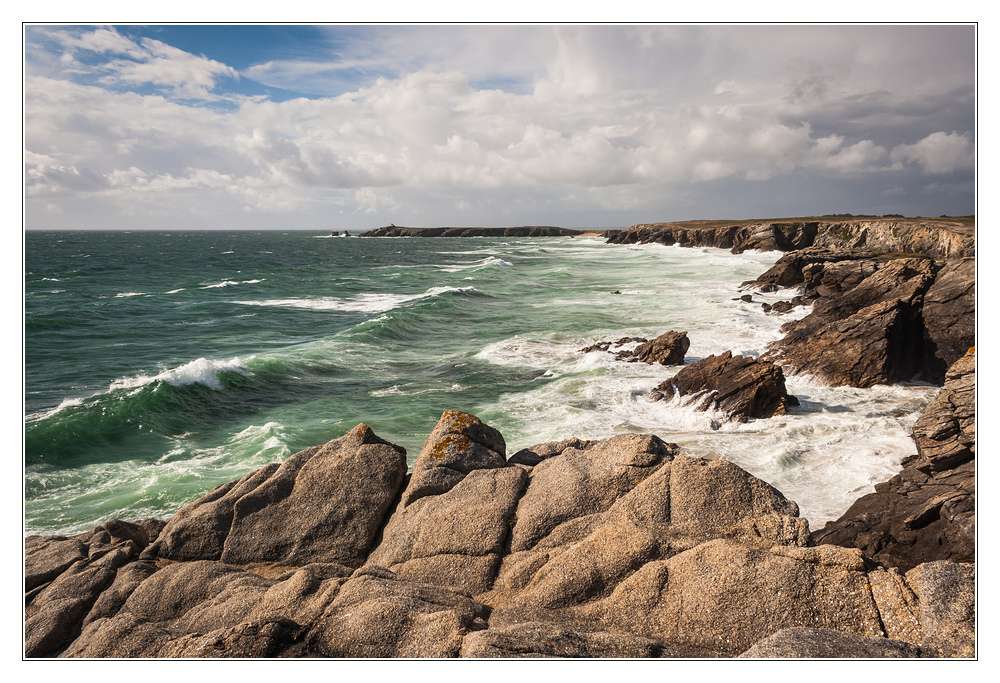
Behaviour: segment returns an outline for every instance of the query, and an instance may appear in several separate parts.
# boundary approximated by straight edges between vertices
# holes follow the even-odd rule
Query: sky
[[[24,225],[27,229],[269,229],[358,230],[386,225],[622,227],[654,221],[771,218],[843,213],[926,216],[976,213],[976,29],[975,25],[657,25],[95,25],[27,24],[23,29]]]

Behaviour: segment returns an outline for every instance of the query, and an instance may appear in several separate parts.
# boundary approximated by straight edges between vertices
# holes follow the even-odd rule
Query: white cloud
[[[92,195],[104,197],[123,208],[140,196],[148,205],[183,212],[195,203],[208,212],[212,201],[257,212],[286,212],[333,204],[366,216],[408,211],[411,205],[452,207],[464,213],[487,210],[485,197],[510,189],[532,194],[527,210],[574,199],[602,209],[632,211],[697,184],[796,177],[856,177],[902,169],[908,163],[936,175],[972,168],[973,144],[970,133],[928,132],[933,96],[953,88],[954,70],[913,82],[918,76],[892,52],[857,51],[865,41],[848,32],[741,27],[523,27],[473,27],[466,33],[445,30],[409,31],[394,27],[403,57],[395,63],[384,43],[360,43],[336,61],[267,61],[244,72],[266,81],[314,79],[350,70],[400,69],[334,96],[276,101],[217,93],[221,80],[238,76],[232,67],[147,38],[136,42],[111,29],[49,32],[72,58],[72,69],[41,58],[25,77],[25,182],[28,199]],[[483,84],[491,75],[534,87],[506,89]],[[190,99],[239,101],[236,108],[212,109]],[[893,121],[891,142],[871,121]],[[490,211],[516,210],[507,194]],[[119,91],[155,85],[158,95]],[[796,58],[808,46],[811,61],[805,65]],[[434,192],[448,194],[435,205]]]
[[[137,42],[123,35],[113,28],[99,28],[92,31],[53,30],[45,34],[47,38],[56,42],[65,48],[60,60],[61,71],[79,75],[93,75],[102,85],[123,86],[138,86],[149,85],[165,89],[180,97],[198,99],[215,99],[211,92],[221,78],[238,78],[236,69],[217,61],[185,52],[160,41],[149,38]],[[94,55],[110,54],[112,58],[96,65],[92,64]]]
[[[972,168],[974,164],[974,154],[971,136],[967,134],[935,132],[913,144],[899,145],[892,150],[893,161],[913,162],[920,165],[924,172],[932,174],[944,174],[959,170]]]
[[[219,78],[226,77],[234,78],[238,76],[236,70],[216,61],[189,54],[158,41],[146,38],[142,42],[142,50],[138,55],[130,54],[131,59],[120,59],[110,62],[106,68],[111,73],[102,78],[102,82],[141,85],[148,84],[170,88],[183,97],[206,99],[212,97],[211,92]]]
[[[882,147],[874,144],[871,140],[862,140],[855,144],[840,150],[835,154],[828,155],[824,162],[827,167],[843,172],[861,172],[876,169],[888,155],[887,151]]]

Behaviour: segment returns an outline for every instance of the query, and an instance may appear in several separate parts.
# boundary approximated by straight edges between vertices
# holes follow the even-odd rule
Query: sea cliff
[[[78,536],[38,536],[25,539],[25,655],[40,657],[975,657],[975,404],[974,239],[965,227],[910,225],[905,239],[889,222],[866,220],[835,223],[786,221],[680,229],[674,224],[635,226],[609,238],[740,249],[783,249],[787,257],[744,289],[789,288],[789,306],[810,305],[811,315],[788,324],[789,333],[761,360],[737,360],[714,357],[690,375],[720,396],[759,396],[757,381],[775,386],[781,369],[812,357],[814,374],[849,384],[906,379],[944,363],[942,391],[914,426],[914,456],[897,475],[821,531],[810,530],[796,503],[727,461],[693,458],[653,434],[621,434],[598,442],[569,438],[508,453],[502,433],[465,412],[448,410],[428,437],[410,472],[403,448],[382,439],[367,425],[215,488],[167,520],[110,521]],[[832,354],[825,349],[855,343],[857,352]],[[816,343],[784,343],[812,336]]]

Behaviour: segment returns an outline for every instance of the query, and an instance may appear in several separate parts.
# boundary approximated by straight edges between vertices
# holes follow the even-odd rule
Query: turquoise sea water
[[[28,232],[25,236],[25,397],[24,508],[26,534],[78,532],[110,518],[165,517],[216,485],[335,437],[364,421],[383,438],[406,447],[412,462],[444,409],[465,409],[502,431],[511,454],[523,446],[573,436],[599,439],[621,431],[653,432],[684,447],[690,455],[727,458],[770,482],[798,503],[815,528],[843,513],[853,500],[896,471],[902,458],[914,451],[907,430],[935,390],[921,385],[834,390],[808,378],[789,378],[788,387],[803,404],[788,416],[736,425],[721,416],[693,412],[680,403],[648,403],[643,395],[680,369],[617,362],[608,354],[578,352],[595,341],[684,329],[691,340],[688,362],[722,351],[756,355],[778,336],[783,317],[764,315],[758,302],[789,298],[789,293],[756,295],[754,304],[739,301],[739,284],[762,273],[779,257],[777,253],[730,254],[722,250],[608,245],[598,238],[356,238],[301,232]]]

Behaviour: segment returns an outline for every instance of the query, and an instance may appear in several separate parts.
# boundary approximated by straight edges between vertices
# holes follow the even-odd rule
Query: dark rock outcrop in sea
[[[649,364],[670,365],[683,365],[686,352],[691,345],[686,332],[668,331],[651,340],[639,337],[632,337],[622,338],[613,342],[599,342],[580,350],[581,354],[597,351],[611,352],[611,346],[619,347],[634,343],[639,344],[632,349],[623,349],[615,352],[616,359],[628,362],[641,362]]]
[[[548,226],[485,227],[436,227],[416,228],[391,225],[360,232],[359,237],[516,237],[532,237],[577,236],[587,231]]]
[[[781,493],[727,461],[691,458],[653,435],[623,434],[598,442],[571,440],[535,446],[507,459],[502,435],[469,414],[448,410],[428,439],[407,478],[399,476],[400,449],[376,437],[367,426],[216,489],[179,511],[167,524],[113,522],[76,537],[40,537],[27,539],[26,655],[30,657],[498,657],[969,656],[974,646],[974,568],[946,560],[921,565],[904,575],[876,564],[857,548],[812,544],[807,522]],[[237,542],[247,547],[238,554],[226,554]]]
[[[975,351],[971,350],[949,369],[944,386],[914,425],[913,432],[918,454],[905,461],[902,471],[888,481],[875,486],[876,491],[857,500],[842,517],[814,533],[815,542],[858,548],[885,566],[907,571],[925,562],[936,560],[975,562]]]
[[[786,392],[784,375],[780,367],[770,362],[743,356],[733,356],[730,350],[717,356],[713,355],[686,366],[672,378],[661,383],[649,396],[652,401],[667,400],[678,396],[697,411],[712,410],[721,411],[738,420],[744,422],[751,418],[764,418],[786,414],[789,407],[799,405],[798,399]]]

